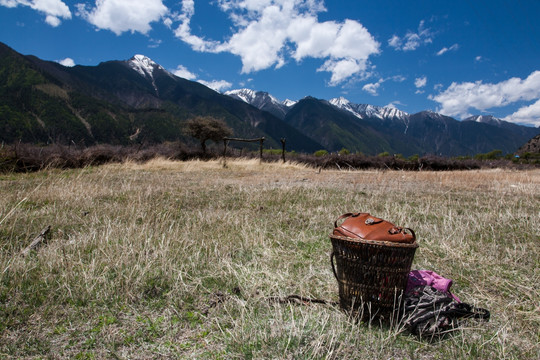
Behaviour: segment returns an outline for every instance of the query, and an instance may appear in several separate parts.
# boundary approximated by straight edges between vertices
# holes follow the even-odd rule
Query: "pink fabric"
[[[413,288],[417,286],[424,286],[426,285],[431,286],[440,291],[449,293],[456,301],[461,302],[459,298],[450,292],[450,288],[453,281],[450,279],[445,278],[436,273],[432,271],[426,270],[414,270],[409,273],[408,278],[408,284],[407,282],[406,292],[408,292]]]

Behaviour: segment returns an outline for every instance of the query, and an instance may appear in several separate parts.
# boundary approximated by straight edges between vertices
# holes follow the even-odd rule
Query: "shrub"
[[[185,130],[187,134],[199,140],[203,153],[206,153],[207,149],[206,142],[210,140],[217,142],[224,138],[232,135],[233,133],[232,129],[226,124],[224,120],[215,118],[210,116],[206,117],[198,116],[187,121]]]
[[[413,154],[415,155],[412,155],[409,157],[408,158],[409,161],[413,162],[417,162],[419,159],[419,155],[417,154]]]
[[[491,150],[493,151],[484,154],[480,153],[475,155],[474,158],[478,160],[493,160],[498,159],[502,157],[502,150]]]

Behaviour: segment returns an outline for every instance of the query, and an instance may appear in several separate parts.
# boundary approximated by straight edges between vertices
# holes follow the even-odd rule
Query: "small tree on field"
[[[215,118],[210,116],[202,117],[204,116],[197,116],[187,121],[185,130],[187,134],[199,140],[200,142],[203,153],[206,153],[206,141],[211,140],[216,142],[221,140],[225,137],[231,136],[233,133],[232,129],[228,127],[224,120]]]

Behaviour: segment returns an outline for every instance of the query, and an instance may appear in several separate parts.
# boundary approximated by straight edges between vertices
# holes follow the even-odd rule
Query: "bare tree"
[[[224,138],[232,135],[233,133],[232,129],[221,119],[210,116],[197,116],[187,121],[186,126],[186,133],[191,136],[199,140],[200,142],[203,153],[206,153],[206,141],[211,140],[217,142]]]

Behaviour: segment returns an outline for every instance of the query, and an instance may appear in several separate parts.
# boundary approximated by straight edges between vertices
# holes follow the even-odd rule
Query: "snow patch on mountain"
[[[409,114],[394,107],[382,107],[366,104],[356,104],[343,97],[329,99],[329,103],[339,108],[350,112],[360,119],[377,119],[381,121],[391,120],[392,121],[401,121],[405,126],[404,133],[407,132],[409,125]]]
[[[129,67],[137,72],[142,76],[150,80],[157,94],[158,90],[155,83],[154,72],[157,70],[163,71],[170,76],[173,76],[160,65],[155,62],[151,59],[145,56],[140,54],[135,54],[131,59],[127,61]]]
[[[397,119],[402,120],[407,118],[408,114],[394,107],[382,107],[366,104],[356,104],[351,102],[347,99],[343,97],[329,99],[329,103],[341,109],[346,110],[352,113],[356,116],[361,119],[368,118],[377,118],[382,120],[389,119]]]
[[[137,54],[132,57],[128,62],[129,66],[143,76],[153,77],[153,73],[156,68],[160,68],[162,67],[149,58],[143,55]]]
[[[494,125],[501,125],[504,121],[491,115],[476,115],[470,117],[464,120],[479,122],[477,123],[484,123]]]
[[[253,104],[252,103],[256,97],[257,92],[253,90],[249,89],[238,89],[234,90],[227,91],[223,94],[230,96],[235,97],[249,104]]]
[[[283,101],[283,105],[290,108],[290,107],[294,106],[297,102],[298,101],[289,100],[291,99],[287,99]]]
[[[278,117],[282,119],[284,118],[288,110],[288,106],[270,94],[266,92],[259,91],[255,91],[250,89],[239,89],[235,90],[231,90],[224,93],[224,94],[235,98],[243,101],[262,110],[269,112]]]

